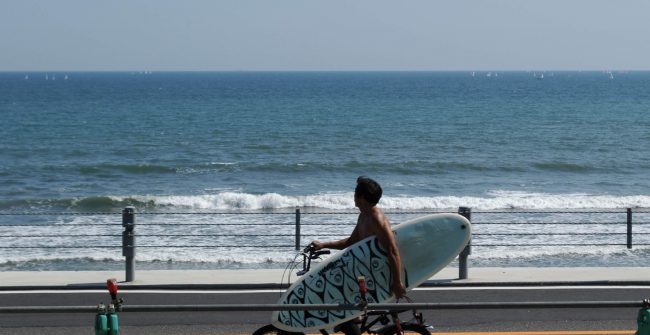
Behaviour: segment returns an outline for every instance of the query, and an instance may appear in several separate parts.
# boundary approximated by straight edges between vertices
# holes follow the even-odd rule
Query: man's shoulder
[[[387,218],[381,209],[377,207],[373,207],[371,214],[373,224],[381,226],[385,225],[388,221]]]

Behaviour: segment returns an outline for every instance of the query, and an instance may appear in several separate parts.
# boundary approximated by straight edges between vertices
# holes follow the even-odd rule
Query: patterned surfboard
[[[394,301],[390,291],[391,273],[386,251],[380,246],[376,237],[369,237],[333,255],[323,262],[317,265],[291,285],[279,300],[279,304],[344,304],[357,303],[361,300],[357,279],[360,275],[365,277],[368,292],[366,296],[369,303],[382,303]],[[464,217],[454,214],[434,214],[408,221],[393,227],[402,262],[403,280],[408,291],[418,286],[450,263],[462,250],[467,244],[471,235],[471,224]],[[272,322],[278,328],[289,331],[312,331],[329,328],[360,315],[361,311],[348,310],[312,311],[282,311],[273,313]]]

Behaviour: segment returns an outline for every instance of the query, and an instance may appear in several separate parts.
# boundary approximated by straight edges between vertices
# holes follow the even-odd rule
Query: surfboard
[[[352,304],[361,302],[357,278],[364,275],[368,292],[366,296],[368,303],[388,303],[396,300],[389,290],[392,276],[386,251],[382,249],[376,237],[372,236],[362,240],[332,255],[326,260],[318,264],[291,285],[279,300],[279,304]],[[433,214],[410,220],[393,227],[402,263],[402,278],[408,291],[418,286],[450,263],[468,243],[471,235],[471,225],[468,220],[458,214]],[[362,311],[348,310],[312,311],[275,311],[272,316],[273,325],[282,330],[298,332],[313,331],[330,328],[361,315]]]

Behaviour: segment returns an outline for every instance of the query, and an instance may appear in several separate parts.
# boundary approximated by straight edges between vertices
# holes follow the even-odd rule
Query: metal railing
[[[468,309],[546,309],[569,308],[584,308],[588,309],[599,308],[638,308],[644,306],[638,301],[535,301],[531,302],[473,302],[451,303],[389,303],[361,305],[357,304],[231,304],[181,305],[122,305],[122,312],[226,312],[249,311],[294,311],[317,310],[362,310],[366,309],[373,310],[445,310]],[[97,306],[0,306],[0,314],[41,313],[88,313],[97,311]]]
[[[80,233],[76,230],[87,227],[116,230],[117,224],[87,222],[81,223],[58,223],[54,225],[43,224],[36,219],[41,216],[75,217],[82,216],[107,216],[114,217],[120,214],[102,212],[80,213],[65,212],[57,213],[40,212],[28,213],[0,213],[0,217],[19,217],[28,223],[0,222],[1,229],[29,227],[30,233],[0,233],[0,253],[4,249],[82,249],[86,248],[121,249],[125,259],[126,281],[135,281],[135,268],[136,248],[181,248],[185,249],[202,248],[253,248],[298,250],[308,242],[308,238],[321,237],[342,238],[352,230],[354,220],[347,220],[347,224],[309,221],[316,216],[326,217],[356,215],[358,212],[320,212],[303,209],[287,212],[144,212],[136,213],[134,207],[127,207],[122,211],[121,234],[110,233]],[[639,213],[643,219],[650,211],[639,209],[596,211],[477,211],[473,213],[470,208],[460,207],[457,212],[472,221],[474,228],[472,240],[459,256],[459,278],[464,279],[468,277],[468,258],[474,248],[558,247],[601,246],[623,246],[630,250],[634,246],[649,246],[650,231],[633,229],[634,226],[650,225],[642,220],[633,221],[633,213]],[[277,217],[281,221],[254,220],[238,223],[214,223],[214,216],[259,217]],[[169,243],[169,240],[194,237],[212,237],[225,239],[212,244]],[[149,218],[149,222],[137,223],[138,227],[157,228],[161,230],[174,228],[173,233],[156,231],[136,234],[136,215]],[[436,211],[406,211],[402,212],[386,212],[395,223],[395,218],[442,212]],[[152,222],[152,218],[160,216],[174,216],[184,219],[191,217],[191,221],[181,222]],[[569,214],[575,216],[587,216],[586,220],[573,222],[560,220],[556,217]],[[55,244],[55,238],[74,237],[80,241],[72,245]],[[248,244],[232,240],[243,239],[250,242],[251,238],[261,238],[269,240],[269,244]],[[38,228],[56,226],[60,233],[54,234],[38,234]],[[571,239],[577,235],[594,237],[595,241],[587,243],[577,243]],[[48,241],[35,245],[25,245],[25,239],[32,238],[48,239]],[[322,232],[323,228],[341,226],[347,230],[334,233]],[[553,231],[556,227],[568,225],[580,230],[565,232]],[[136,238],[158,241],[136,246]],[[188,233],[187,229],[208,228],[210,232]],[[108,238],[112,240],[122,236],[121,245],[110,242],[98,242]],[[533,219],[515,221],[511,219],[513,214],[519,217],[528,216]],[[528,239],[548,237],[548,241],[532,243]],[[593,227],[605,227],[609,229],[594,231]],[[209,223],[199,218],[206,216],[210,218]],[[260,232],[259,227],[266,227],[268,232]],[[225,227],[235,227],[229,231],[221,231]],[[83,239],[95,239],[85,244]],[[513,227],[526,227],[516,231]],[[634,235],[638,237],[638,242],[633,240]],[[603,216],[607,221],[598,220]],[[613,226],[617,231],[608,228]],[[245,227],[247,232],[241,232]]]

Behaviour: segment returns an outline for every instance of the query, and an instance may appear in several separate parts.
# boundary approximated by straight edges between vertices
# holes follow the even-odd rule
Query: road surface
[[[636,328],[636,314],[639,308],[599,308],[524,309],[491,309],[433,310],[423,311],[426,322],[434,326],[433,333],[510,332],[538,332],[561,331],[567,334],[631,334]],[[522,287],[441,287],[421,288],[413,291],[408,295],[416,302],[454,302],[459,303],[492,302],[569,301],[640,301],[650,295],[650,286],[564,286],[544,287],[526,286]],[[270,312],[166,312],[160,313],[138,312],[124,312],[119,315],[121,334],[155,335],[170,334],[249,334],[257,328],[269,322]],[[124,290],[119,293],[126,301],[126,305],[253,304],[275,303],[282,292],[276,290],[212,291],[198,291],[146,290],[132,291]],[[12,314],[0,313],[0,334],[91,334],[94,317],[94,313],[80,313]],[[108,295],[104,290],[58,290],[54,291],[0,291],[0,306],[88,306],[110,301]]]

